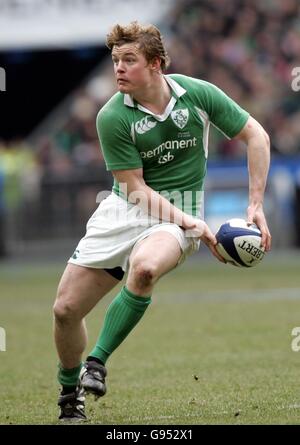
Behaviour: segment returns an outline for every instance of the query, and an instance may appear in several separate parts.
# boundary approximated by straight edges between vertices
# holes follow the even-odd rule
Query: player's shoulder
[[[124,96],[122,93],[118,92],[112,96],[102,107],[99,111],[97,115],[97,122],[102,121],[108,121],[112,122],[111,119],[118,119],[125,115],[126,113],[126,107],[124,104]]]
[[[199,93],[199,90],[204,90],[216,87],[211,83],[202,79],[196,78],[189,76],[181,74],[168,74],[167,77],[173,80],[179,84],[182,87],[188,91],[193,90],[191,91],[195,90]]]
[[[205,107],[209,105],[211,101],[218,100],[224,96],[223,92],[215,85],[205,80],[184,75],[180,74],[171,74],[167,76],[174,81],[186,90],[187,95],[191,102],[198,106]]]

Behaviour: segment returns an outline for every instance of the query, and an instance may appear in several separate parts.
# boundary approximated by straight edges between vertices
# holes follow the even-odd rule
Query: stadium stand
[[[225,90],[263,124],[271,136],[273,154],[294,155],[300,153],[300,103],[298,95],[291,89],[292,69],[300,64],[299,3],[295,0],[283,3],[278,1],[261,2],[230,0],[225,2],[221,0],[203,1],[186,0],[178,1],[169,17],[169,31],[166,37],[172,62],[169,72],[179,72],[208,80]],[[49,151],[54,152],[53,169],[61,153],[68,155],[72,164],[101,162],[94,122],[97,111],[113,93],[115,89],[110,67],[105,66],[76,93],[70,106],[68,118],[61,127],[57,128],[52,140],[52,148],[48,150],[48,156],[46,161],[44,140],[36,145],[39,162],[43,165],[49,160]],[[244,156],[244,150],[234,141],[224,141],[223,137],[219,137],[211,145],[210,156],[222,157]]]
[[[287,155],[300,154],[300,128],[298,124],[300,117],[300,105],[299,96],[291,88],[293,68],[300,65],[300,6],[298,0],[290,0],[286,2],[275,0],[264,2],[231,0],[227,1],[219,0],[206,1],[180,0],[174,9],[170,21],[170,27],[173,34],[170,54],[173,60],[173,70],[205,79],[221,87],[253,114],[265,127],[271,136],[273,153]],[[232,156],[240,154],[239,148],[233,143],[220,142],[215,149],[219,156]]]
[[[271,137],[273,156],[300,160],[300,107],[299,94],[291,88],[293,67],[300,66],[300,5],[298,0],[258,2],[251,0],[178,0],[172,3],[172,9],[157,23],[163,30],[172,61],[169,72],[178,72],[207,80],[219,86],[248,110],[263,124]],[[31,238],[43,225],[45,233],[38,232],[40,236],[54,236],[54,226],[56,236],[76,235],[94,205],[96,188],[110,188],[111,180],[104,167],[95,126],[95,117],[99,109],[116,90],[109,58],[101,62],[97,68],[32,132],[26,140],[0,142],[0,159],[4,172],[14,184],[14,198],[7,198],[7,207],[14,209],[17,201],[26,213],[43,215],[18,234],[22,239]],[[245,149],[238,142],[225,140],[223,136],[214,131],[211,135],[210,159],[222,162],[227,160],[232,161],[245,158]],[[38,204],[44,210],[31,210]],[[70,226],[70,220],[75,219],[79,223]],[[65,225],[57,225],[58,220],[65,221]],[[54,192],[53,202],[49,197]]]

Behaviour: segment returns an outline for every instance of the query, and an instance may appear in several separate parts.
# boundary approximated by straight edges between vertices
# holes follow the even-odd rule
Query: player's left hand
[[[264,247],[264,248],[266,252],[270,251],[271,247],[271,236],[267,223],[264,213],[262,204],[254,205],[250,204],[247,210],[247,224],[251,225],[251,224],[255,223],[258,227],[260,230],[262,235],[261,246]]]

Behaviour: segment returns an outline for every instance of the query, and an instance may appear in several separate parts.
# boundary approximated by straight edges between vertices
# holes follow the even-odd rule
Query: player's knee
[[[57,322],[61,324],[64,323],[69,323],[78,319],[78,314],[74,306],[70,301],[67,294],[62,291],[62,289],[59,289],[57,298],[55,302],[53,307],[53,311],[54,317]]]
[[[131,267],[131,276],[135,283],[137,287],[142,288],[140,289],[147,288],[154,284],[158,276],[158,271],[156,266],[154,262],[146,261],[134,261]]]
[[[56,322],[61,323],[59,324],[70,322],[72,319],[72,310],[70,306],[69,305],[59,301],[56,301],[53,307],[53,311],[54,317]]]

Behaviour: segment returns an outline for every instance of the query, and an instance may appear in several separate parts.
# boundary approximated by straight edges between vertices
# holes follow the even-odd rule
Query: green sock
[[[135,295],[124,286],[120,292],[111,303],[105,315],[104,324],[99,336],[95,347],[89,355],[97,358],[105,364],[105,363],[110,355],[122,342],[136,325],[143,315],[151,301],[151,296],[144,297]]]
[[[82,362],[79,366],[71,369],[67,369],[62,367],[60,363],[58,366],[59,370],[58,373],[57,378],[58,376],[58,382],[63,386],[77,386],[80,372],[82,367]]]

